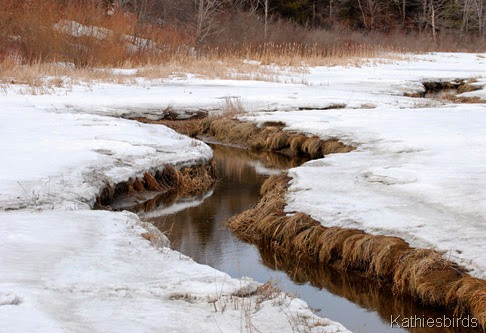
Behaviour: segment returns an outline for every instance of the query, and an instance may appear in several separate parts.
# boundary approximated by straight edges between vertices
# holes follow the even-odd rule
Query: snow
[[[127,212],[92,211],[91,206],[105,184],[114,184],[170,164],[178,167],[208,162],[212,157],[212,151],[206,144],[181,135],[163,126],[141,124],[135,121],[75,111],[68,106],[91,99],[89,90],[73,92],[63,96],[64,105],[53,96],[18,95],[16,86],[0,97],[0,293],[0,332],[188,332],[196,328],[202,332],[238,332],[247,330],[269,332],[349,332],[341,324],[315,316],[304,302],[279,292],[267,297],[258,292],[258,284],[249,279],[235,279],[208,266],[200,265],[189,258],[168,248],[168,239],[153,226],[143,222],[134,214]],[[148,231],[157,237],[150,241],[141,237]]]
[[[356,145],[358,149],[352,153],[331,155],[325,158],[307,163],[289,172],[293,180],[289,189],[287,211],[300,211],[308,213],[327,226],[337,226],[362,229],[372,233],[399,236],[415,246],[435,249],[446,252],[447,257],[473,270],[473,274],[482,278],[486,278],[486,245],[484,241],[486,214],[486,179],[484,172],[486,165],[486,138],[483,131],[486,126],[486,109],[484,105],[459,105],[446,108],[409,109],[392,110],[385,108],[364,111],[347,109],[322,111],[278,112],[248,118],[255,121],[282,121],[288,125],[287,130],[303,132],[318,135],[322,138],[337,137],[347,143]]]
[[[9,104],[4,96],[5,103],[0,114],[0,130],[3,140],[0,146],[0,155],[5,157],[0,162],[0,209],[27,206],[34,204],[64,205],[66,201],[91,204],[105,183],[113,185],[149,170],[160,168],[167,164],[179,166],[207,161],[213,156],[210,148],[201,142],[184,137],[165,127],[140,124],[132,121],[85,114],[64,113],[59,110],[52,112],[29,106],[21,107],[15,103]]]
[[[474,276],[486,279],[486,247],[484,240],[486,213],[486,137],[486,105],[452,104],[435,100],[404,97],[403,93],[423,91],[422,81],[476,78],[478,87],[486,85],[486,56],[481,54],[440,53],[406,56],[401,60],[381,60],[358,67],[313,67],[300,74],[290,71],[273,82],[234,80],[209,80],[192,76],[154,80],[137,78],[134,71],[115,71],[133,76],[131,85],[100,83],[52,89],[49,95],[26,95],[25,86],[10,85],[0,97],[0,274],[0,331],[16,332],[153,331],[187,332],[195,327],[204,332],[229,332],[245,330],[244,324],[250,322],[262,332],[298,331],[309,324],[314,332],[346,331],[340,324],[315,317],[302,301],[280,294],[259,304],[257,295],[243,298],[231,296],[242,289],[253,290],[258,286],[248,279],[237,280],[164,247],[168,243],[162,235],[152,247],[140,234],[157,231],[132,214],[89,210],[96,196],[103,187],[169,164],[180,166],[208,161],[213,156],[208,146],[178,134],[162,126],[146,125],[112,116],[131,118],[139,116],[156,117],[167,108],[184,115],[193,110],[219,110],[229,101],[241,104],[249,113],[243,118],[256,122],[283,121],[288,129],[318,135],[324,139],[332,137],[357,147],[356,151],[309,162],[289,171],[293,179],[287,198],[287,211],[303,211],[325,224],[357,228],[376,234],[396,235],[416,246],[443,250],[446,257],[471,269]],[[483,89],[463,96],[486,96]],[[339,104],[344,104],[344,109],[327,109]],[[261,172],[273,173],[261,167]]]
[[[443,102],[426,99],[403,97],[404,93],[424,91],[421,82],[432,80],[454,80],[458,78],[477,78],[479,87],[486,85],[486,58],[481,58],[474,54],[445,54],[413,56],[412,60],[388,61],[367,64],[360,67],[309,67],[307,73],[282,75],[280,82],[273,82],[238,80],[210,80],[196,77],[189,74],[185,77],[170,78],[151,81],[138,77],[137,85],[99,84],[89,87],[75,86],[67,92],[63,89],[58,89],[57,95],[26,97],[32,103],[48,103],[62,107],[68,106],[77,111],[93,114],[124,116],[130,118],[140,116],[158,116],[162,110],[169,109],[179,112],[201,110],[219,110],[229,101],[240,104],[246,111],[289,111],[299,109],[325,109],[342,103],[348,108],[370,108],[374,107],[419,108],[436,105],[441,106]],[[481,96],[486,89],[465,94],[465,96]],[[77,98],[73,103],[73,96],[82,96],[89,92],[90,99]],[[290,80],[292,82],[304,82],[307,84],[285,83]]]
[[[266,332],[290,332],[293,325],[303,327],[304,319],[327,326],[326,331],[341,325],[314,316],[302,301],[282,296],[263,301],[259,310],[248,302],[256,302],[256,298],[239,298],[232,295],[256,290],[257,284],[249,280],[236,280],[207,266],[196,264],[189,258],[167,248],[155,249],[139,235],[144,231],[137,216],[127,212],[118,213],[85,210],[73,211],[21,211],[13,212],[0,212],[0,232],[2,239],[0,255],[0,332],[85,332],[89,331],[102,332],[187,332],[196,327],[202,332],[219,332],[218,325],[223,332],[240,331],[240,326],[244,326],[248,315],[254,327]],[[285,315],[297,316],[295,322],[286,320]],[[245,309],[236,308],[246,302]],[[226,302],[226,310],[221,310]]]
[[[74,37],[92,37],[100,40],[104,40],[115,37],[117,33],[109,29],[101,27],[84,25],[75,21],[62,20],[52,26],[53,30],[70,35]],[[143,48],[154,50],[158,47],[153,41],[143,38],[122,34],[118,34],[125,40],[127,48],[130,52],[136,52]]]

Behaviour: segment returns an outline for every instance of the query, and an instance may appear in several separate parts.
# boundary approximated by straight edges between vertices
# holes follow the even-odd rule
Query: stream
[[[199,263],[208,265],[237,278],[246,276],[263,283],[272,279],[281,290],[305,300],[319,315],[339,322],[355,333],[364,332],[407,332],[404,328],[390,327],[390,316],[410,317],[414,315],[427,318],[441,318],[445,315],[452,318],[452,312],[423,306],[411,299],[395,297],[390,289],[355,273],[346,272],[330,267],[303,270],[288,263],[281,262],[269,251],[238,240],[225,225],[227,219],[246,210],[259,200],[259,190],[264,180],[269,176],[302,164],[305,160],[292,159],[279,154],[266,152],[256,152],[233,147],[211,144],[216,164],[217,182],[209,192],[192,198],[179,198],[175,195],[158,202],[155,208],[147,212],[134,208],[133,210],[144,220],[152,223],[168,236],[172,248],[192,258]],[[408,331],[413,332],[466,332],[458,329],[422,329],[416,328]]]

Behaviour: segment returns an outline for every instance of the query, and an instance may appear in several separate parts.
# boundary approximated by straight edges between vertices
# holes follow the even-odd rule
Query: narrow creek
[[[168,236],[174,249],[192,258],[199,263],[208,265],[237,278],[246,276],[263,283],[273,280],[281,290],[304,299],[321,317],[327,317],[340,322],[353,332],[407,332],[407,330],[390,326],[390,316],[437,318],[441,318],[445,315],[452,318],[452,314],[444,310],[427,308],[410,299],[394,297],[390,289],[367,280],[356,273],[345,272],[328,267],[322,267],[318,269],[300,269],[281,262],[269,251],[238,240],[225,225],[227,219],[246,210],[260,200],[259,191],[263,182],[268,176],[302,164],[305,160],[292,159],[276,153],[250,151],[233,147],[211,144],[216,164],[217,182],[209,192],[192,198],[179,198],[175,195],[160,201],[155,208],[147,212],[143,211],[143,205],[132,209],[144,220],[152,223]],[[466,332],[459,329],[425,329],[413,328],[409,332]]]

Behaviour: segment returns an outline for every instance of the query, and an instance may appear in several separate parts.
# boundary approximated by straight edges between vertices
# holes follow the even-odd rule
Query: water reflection
[[[275,280],[282,290],[299,295],[313,308],[317,309],[318,315],[331,318],[342,323],[353,332],[406,332],[405,330],[389,327],[390,315],[408,317],[415,315],[435,318],[451,314],[444,311],[432,310],[421,306],[412,300],[393,297],[390,289],[368,280],[357,274],[350,274],[331,267],[314,267],[308,264],[291,262],[283,260],[270,251],[239,241],[224,225],[228,218],[244,211],[259,200],[259,190],[267,175],[299,165],[306,161],[291,159],[282,155],[267,153],[259,153],[225,146],[213,145],[218,180],[210,193],[190,199],[170,198],[169,203],[163,200],[154,204],[149,211],[145,207],[138,212],[141,218],[154,224],[170,238],[173,248],[191,257],[196,261],[226,272],[234,277],[248,276],[260,282]],[[463,332],[459,330],[438,330],[417,329],[409,331],[414,333],[437,332]]]
[[[364,308],[375,310],[383,320],[385,322],[389,322],[391,317],[409,318],[415,316],[419,318],[441,318],[445,315],[451,319],[454,314],[445,309],[434,309],[418,304],[412,297],[397,297],[388,286],[379,284],[372,280],[358,273],[351,273],[332,266],[320,266],[307,262],[296,263],[283,258],[276,254],[273,250],[261,246],[259,250],[263,263],[268,267],[285,272],[296,284],[304,284],[309,282],[315,287],[340,296]],[[425,329],[411,328],[409,332],[429,332],[433,333],[446,332],[472,332],[472,330],[463,328],[462,329],[434,328]]]

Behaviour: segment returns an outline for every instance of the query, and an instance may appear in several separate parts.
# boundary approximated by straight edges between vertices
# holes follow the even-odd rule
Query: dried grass
[[[288,187],[289,177],[284,175],[270,177],[263,185],[261,191],[263,197],[256,206],[228,220],[228,226],[236,235],[244,240],[270,249],[285,260],[292,262],[314,262],[320,265],[335,265],[346,270],[357,271],[375,280],[390,285],[396,294],[412,296],[425,304],[447,306],[459,312],[473,315],[483,327],[486,327],[486,281],[471,278],[463,268],[443,258],[442,254],[433,250],[412,248],[402,239],[395,237],[367,234],[359,230],[336,227],[326,228],[306,214],[300,213],[286,215],[283,211],[285,204],[284,196]]]
[[[410,249],[405,250],[395,270],[393,281],[394,290],[399,293],[408,293],[418,298],[423,302],[429,304],[443,305],[446,304],[446,296],[452,283],[457,281],[465,275],[465,271],[456,265],[444,259],[442,255],[436,251],[424,249]]]
[[[353,229],[346,229],[334,227],[326,228],[317,240],[315,245],[319,250],[318,257],[319,261],[325,264],[329,264],[342,258],[343,246],[345,240],[353,236],[357,235],[361,235],[365,234],[362,231]]]
[[[453,283],[450,288],[446,296],[446,303],[450,306],[455,307],[456,315],[462,315],[470,312],[475,318],[477,318],[482,327],[486,327],[486,281],[468,276],[466,276]]]
[[[154,173],[150,172],[145,172],[143,177],[130,178],[128,181],[118,183],[114,187],[108,184],[102,189],[96,199],[94,206],[95,209],[111,209],[111,205],[119,198],[129,196],[140,198],[143,202],[135,206],[134,209],[148,211],[150,207],[154,207],[160,198],[147,200],[142,196],[137,193],[149,191],[167,194],[166,197],[170,197],[174,192],[181,196],[188,196],[198,194],[204,192],[213,185],[215,180],[214,171],[214,163],[212,162],[206,165],[197,165],[183,168],[179,170],[172,166],[168,165]]]
[[[321,140],[320,138],[316,136],[312,136],[302,143],[302,151],[308,155],[313,159],[315,159],[319,158],[323,156],[321,148]]]
[[[444,100],[455,103],[468,104],[486,104],[486,100],[484,100],[477,96],[467,97],[469,96],[458,96],[450,94],[447,94],[440,97],[441,100]]]
[[[102,80],[107,82],[132,80],[130,76],[114,75],[107,71],[103,74],[95,68],[138,68],[137,76],[157,80],[162,78],[186,76],[188,72],[201,77],[238,80],[255,80],[307,84],[302,74],[308,73],[308,66],[360,65],[376,58],[394,59],[403,56],[383,52],[401,50],[393,46],[386,47],[365,42],[342,42],[340,34],[334,42],[316,43],[310,33],[308,42],[294,42],[292,38],[285,38],[278,41],[264,41],[259,38],[254,41],[235,40],[233,35],[230,43],[219,42],[202,46],[180,26],[167,24],[162,25],[145,23],[128,11],[116,10],[113,15],[106,15],[106,9],[90,1],[33,0],[29,1],[1,0],[0,6],[0,68],[11,62],[17,65],[0,74],[0,81],[6,84],[12,81],[24,83],[30,86],[62,86],[84,81]],[[52,65],[58,63],[68,64],[74,68]],[[69,82],[64,82],[67,76]]]
[[[308,137],[298,133],[294,133],[283,130],[282,126],[274,126],[258,127],[255,123],[244,122],[228,117],[226,112],[222,116],[204,119],[200,121],[199,130],[199,135],[211,136],[222,142],[246,146],[254,150],[265,150],[278,152],[292,156],[305,156],[312,159],[323,157],[326,154],[348,152],[354,150],[355,147],[347,145],[336,139],[323,140],[316,136]]]

